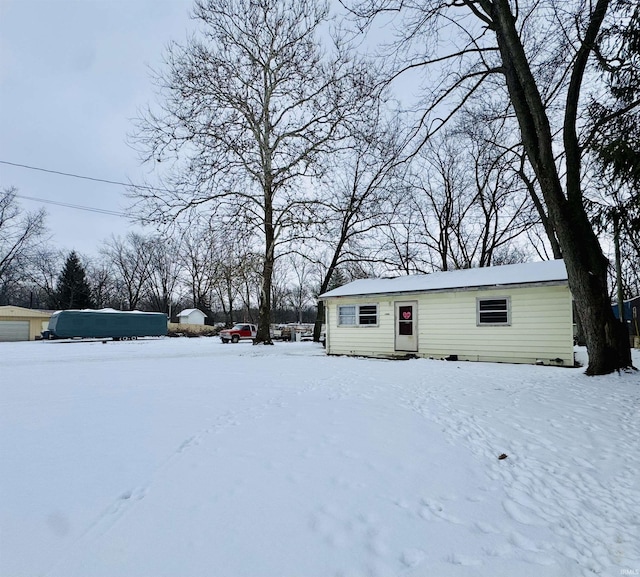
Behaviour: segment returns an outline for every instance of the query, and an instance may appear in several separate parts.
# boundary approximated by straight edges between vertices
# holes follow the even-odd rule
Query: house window
[[[488,325],[503,325],[507,326],[511,324],[510,311],[510,297],[502,297],[504,298],[477,299],[477,326]]]
[[[359,308],[359,314],[358,316],[359,320],[358,325],[378,325],[377,314],[377,305],[360,305]]]
[[[356,325],[356,310],[357,308],[354,304],[349,306],[338,306],[338,325]]]
[[[378,324],[378,305],[346,305],[338,307],[338,325],[343,326],[374,326]]]

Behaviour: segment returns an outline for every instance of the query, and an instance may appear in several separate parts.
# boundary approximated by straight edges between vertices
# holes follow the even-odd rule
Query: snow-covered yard
[[[271,347],[221,344],[218,338],[144,340],[131,342],[7,343],[0,344],[0,574],[4,577],[138,577],[525,576],[640,575],[640,374],[588,378],[578,369],[417,360],[389,361],[325,356],[323,348],[311,343],[284,343]]]

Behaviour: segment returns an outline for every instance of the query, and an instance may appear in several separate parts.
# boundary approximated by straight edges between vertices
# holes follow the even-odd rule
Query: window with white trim
[[[510,301],[510,297],[502,297],[498,298],[477,298],[477,325],[482,326],[495,325],[508,326],[511,324]]]
[[[346,305],[338,306],[338,326],[378,326],[378,304],[368,304],[366,305]]]
[[[356,325],[356,311],[357,307],[354,305],[347,306],[338,306],[338,325]]]

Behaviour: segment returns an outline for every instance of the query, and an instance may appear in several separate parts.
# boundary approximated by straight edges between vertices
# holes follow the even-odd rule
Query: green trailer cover
[[[53,338],[119,338],[153,336],[163,336],[167,334],[168,320],[166,315],[162,313],[80,310],[79,310],[67,310],[54,313],[50,319],[48,328]]]

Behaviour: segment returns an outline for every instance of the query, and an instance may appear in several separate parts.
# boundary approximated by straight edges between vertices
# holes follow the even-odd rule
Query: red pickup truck
[[[257,333],[257,329],[256,325],[244,323],[238,323],[230,329],[225,329],[219,332],[222,343],[230,343],[228,342],[236,343],[242,340],[251,340],[256,338]]]

